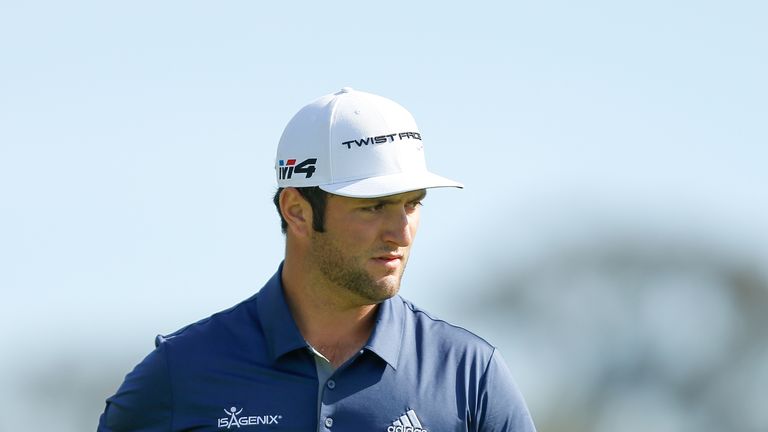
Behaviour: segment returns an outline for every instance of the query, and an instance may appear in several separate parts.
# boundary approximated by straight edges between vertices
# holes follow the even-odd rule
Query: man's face
[[[398,291],[410,250],[419,222],[420,205],[426,194],[425,189],[378,198],[364,199],[343,197],[335,195],[328,196],[325,218],[325,232],[312,232],[309,256],[325,280],[349,295],[350,301],[362,304],[377,304],[395,295]]]

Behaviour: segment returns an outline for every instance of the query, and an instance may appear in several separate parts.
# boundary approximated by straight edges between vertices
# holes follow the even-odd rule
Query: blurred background
[[[127,2],[0,2],[0,431],[94,431],[105,400],[152,347],[155,334],[168,333],[249,297],[273,274],[283,255],[283,240],[271,198],[276,186],[272,169],[276,144],[287,121],[305,103],[345,86],[384,95],[409,108],[420,125],[431,170],[466,183],[465,190],[432,190],[423,209],[422,224],[401,293],[432,313],[478,333],[500,348],[524,393],[539,431],[768,431],[765,388],[768,383],[768,209],[765,190],[768,183],[768,67],[766,3],[756,1],[532,2],[217,2]]]

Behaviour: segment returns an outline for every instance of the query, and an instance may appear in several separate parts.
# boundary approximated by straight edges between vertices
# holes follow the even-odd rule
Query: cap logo
[[[402,132],[391,134],[367,137],[356,140],[345,141],[340,143],[348,149],[351,149],[353,144],[360,147],[377,144],[382,144],[395,141],[396,136],[398,140],[411,139],[421,140],[421,135],[417,132]]]
[[[311,178],[316,169],[315,165],[317,162],[317,158],[309,158],[296,165],[296,159],[278,160],[278,178],[282,180],[291,179],[294,174],[304,174],[306,178]]]

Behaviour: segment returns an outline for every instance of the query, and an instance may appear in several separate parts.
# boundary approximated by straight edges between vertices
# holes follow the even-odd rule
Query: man
[[[422,138],[411,114],[395,102],[378,96],[346,88],[318,99],[301,109],[288,124],[279,142],[275,166],[279,189],[274,199],[286,238],[285,259],[276,273],[256,295],[234,307],[157,340],[155,349],[128,375],[101,415],[98,431],[213,431],[227,429],[249,430],[354,432],[534,431],[530,415],[500,355],[491,345],[469,332],[434,318],[397,295],[419,221],[419,208],[429,187],[463,187],[458,183],[433,174],[426,170]]]

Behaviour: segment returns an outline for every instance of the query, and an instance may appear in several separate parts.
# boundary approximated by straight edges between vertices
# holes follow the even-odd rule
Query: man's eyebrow
[[[386,197],[382,197],[378,199],[378,203],[385,204],[397,204],[402,200]],[[426,190],[419,192],[419,194],[407,199],[407,202],[412,202],[419,201],[423,200],[426,196]]]
[[[415,197],[413,201],[419,201],[425,199],[425,198],[427,194],[426,188],[425,190],[422,190],[419,195]]]
[[[380,198],[376,198],[372,199],[377,205],[386,205],[395,204],[400,201],[391,198],[381,197]]]
[[[375,202],[378,205],[387,205],[396,204],[402,201],[400,199],[396,199],[389,197],[380,197],[378,198],[370,198],[371,202]],[[420,201],[424,199],[427,194],[426,189],[420,193],[412,198],[408,198],[407,202],[411,202]]]

